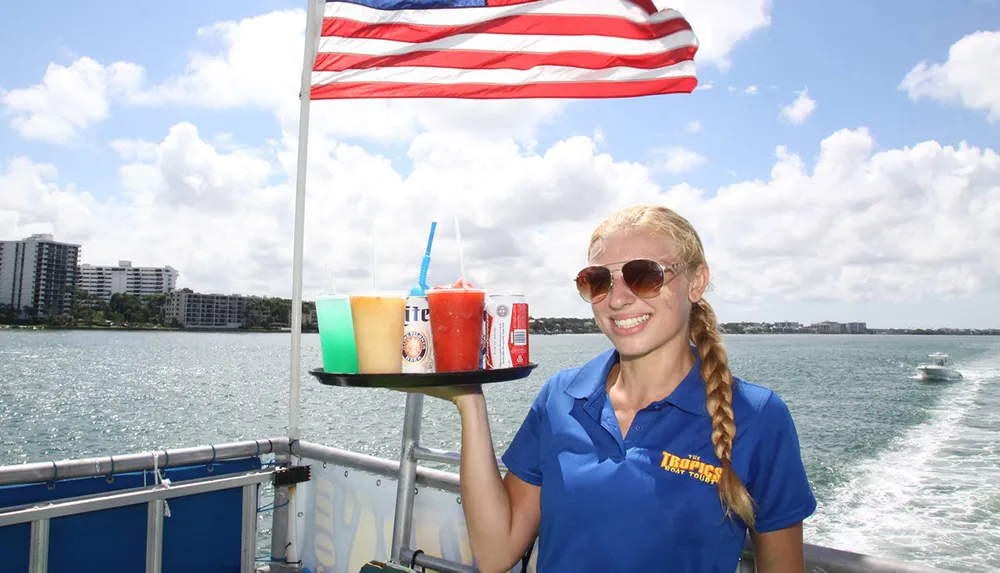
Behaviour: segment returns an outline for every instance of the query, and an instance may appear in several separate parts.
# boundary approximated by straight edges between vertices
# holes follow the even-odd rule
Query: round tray
[[[526,378],[539,364],[532,363],[525,366],[501,369],[432,373],[382,374],[359,374],[329,373],[320,368],[312,369],[308,372],[317,378],[323,385],[351,387],[394,388],[412,388],[454,386],[503,382]]]

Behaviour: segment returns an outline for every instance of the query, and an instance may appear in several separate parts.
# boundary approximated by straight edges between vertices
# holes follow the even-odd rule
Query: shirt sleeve
[[[748,482],[748,490],[756,505],[757,513],[754,530],[762,533],[782,529],[803,521],[815,511],[817,503],[806,474],[801,455],[798,435],[790,412],[784,401],[776,394],[772,394],[762,408],[754,455],[750,463],[751,471]]]
[[[535,399],[522,423],[501,459],[509,471],[526,483],[538,486],[542,486],[542,473],[541,469],[542,457],[542,446],[541,432],[549,388],[551,384],[551,380],[544,385]]]

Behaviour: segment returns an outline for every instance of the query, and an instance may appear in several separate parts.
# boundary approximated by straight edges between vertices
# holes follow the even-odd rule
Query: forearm
[[[508,561],[516,560],[516,556],[511,557],[511,502],[498,468],[490,430],[485,400],[481,394],[463,396],[456,400],[461,417],[462,441],[460,468],[460,488],[471,548],[483,572],[503,570],[508,566]]]

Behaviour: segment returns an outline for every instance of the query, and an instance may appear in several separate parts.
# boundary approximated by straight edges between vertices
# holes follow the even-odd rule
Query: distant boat
[[[933,360],[933,364],[928,364],[917,366],[922,381],[933,382],[946,382],[955,381],[963,379],[962,374],[956,370],[946,366],[949,355],[942,353],[933,353],[928,356]]]

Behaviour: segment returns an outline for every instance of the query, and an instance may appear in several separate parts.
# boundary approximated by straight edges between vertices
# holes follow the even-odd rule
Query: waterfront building
[[[55,241],[52,234],[34,234],[22,240],[0,241],[0,305],[10,306],[18,315],[35,313],[39,316],[71,315],[78,282],[78,265],[81,246]]]
[[[228,328],[232,329],[245,328],[247,324],[247,304],[249,297],[241,295],[211,294],[196,293],[187,288],[167,293],[164,308],[165,325],[176,323],[185,328]]]
[[[98,266],[87,264],[80,265],[80,277],[79,286],[93,297],[97,297],[107,301],[116,293],[130,294],[139,297],[160,295],[175,290],[179,272],[170,266],[160,267],[133,267],[131,261],[122,260],[115,266]]]

